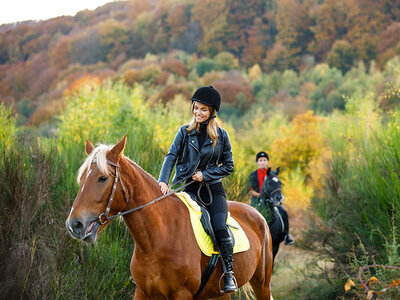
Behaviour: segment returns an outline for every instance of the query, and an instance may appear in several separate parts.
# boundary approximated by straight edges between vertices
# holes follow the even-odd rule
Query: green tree
[[[336,68],[340,70],[344,73],[345,73],[352,67],[355,57],[355,53],[353,47],[347,41],[343,40],[339,40],[334,43],[334,44],[331,50],[328,55],[328,63],[331,68],[335,67]]]

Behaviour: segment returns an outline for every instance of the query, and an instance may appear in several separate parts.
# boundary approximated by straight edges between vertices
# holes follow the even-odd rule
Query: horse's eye
[[[98,180],[98,182],[105,182],[108,178],[104,176],[101,176]]]

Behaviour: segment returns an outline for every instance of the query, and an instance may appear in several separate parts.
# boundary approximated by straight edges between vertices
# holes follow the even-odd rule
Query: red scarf
[[[267,171],[267,167],[266,169],[259,169],[257,170],[257,174],[259,186],[259,192],[261,192],[262,185],[266,176]]]

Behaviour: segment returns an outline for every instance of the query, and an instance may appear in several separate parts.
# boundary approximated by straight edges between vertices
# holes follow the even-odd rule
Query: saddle
[[[207,210],[203,207],[198,205],[191,197],[188,193],[185,192],[175,193],[181,201],[186,205],[190,214],[191,225],[197,242],[202,252],[207,256],[220,253],[215,249],[218,249],[217,243],[211,223],[211,219]],[[228,230],[234,244],[233,252],[236,253],[247,251],[250,247],[248,239],[245,233],[237,221],[228,214],[228,218],[227,222]]]

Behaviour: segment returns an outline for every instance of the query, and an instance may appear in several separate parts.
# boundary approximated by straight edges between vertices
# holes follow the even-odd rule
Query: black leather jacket
[[[218,139],[215,148],[212,147],[212,140],[207,136],[199,152],[199,144],[196,133],[194,128],[188,135],[186,129],[188,124],[180,127],[170,148],[164,159],[158,182],[163,182],[168,183],[170,177],[174,166],[176,162],[176,170],[175,175],[172,181],[173,184],[178,184],[189,178],[199,169],[200,161],[207,163],[200,168],[203,175],[203,180],[209,184],[220,182],[222,178],[232,173],[234,169],[232,150],[228,133],[222,128],[218,128]]]

